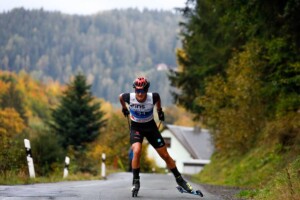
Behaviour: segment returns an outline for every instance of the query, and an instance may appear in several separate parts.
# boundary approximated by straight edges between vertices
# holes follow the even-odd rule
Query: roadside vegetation
[[[79,74],[71,79],[69,84],[64,86],[56,82],[45,85],[39,82],[34,80],[24,72],[17,74],[5,71],[0,71],[0,139],[1,144],[0,157],[0,184],[20,184],[38,182],[49,182],[67,180],[100,179],[101,159],[102,152],[107,154],[106,163],[108,167],[107,172],[123,170],[127,170],[129,144],[128,133],[128,126],[127,121],[119,111],[114,110],[111,104],[101,99],[95,98],[90,91],[90,86],[83,75]],[[30,140],[31,144],[31,150],[35,168],[36,178],[32,179],[29,178],[24,142],[25,138]],[[63,173],[65,156],[70,157],[69,176],[63,180]],[[145,170],[149,171],[149,167],[154,166],[149,161],[145,160]]]
[[[106,153],[107,174],[119,171],[127,171],[129,167],[129,131],[128,122],[119,109],[115,109],[109,102],[94,97],[90,91],[90,87],[82,73],[72,77],[67,85],[62,85],[57,82],[46,84],[33,80],[26,72],[14,73],[0,70],[0,141],[1,145],[0,156],[0,184],[21,184],[75,180],[82,180],[101,179],[101,161],[102,153]],[[184,124],[193,124],[190,115],[184,109],[173,106],[165,109],[169,116],[167,123]],[[36,178],[31,179],[29,175],[24,144],[25,138],[30,140]],[[141,168],[143,172],[164,172],[164,169],[158,169],[153,160],[146,158],[146,143],[142,153]],[[66,156],[70,157],[69,177],[63,178],[64,161]],[[98,127],[93,127],[90,123]]]
[[[207,165],[201,173],[193,178],[199,182],[222,185],[228,185],[241,187],[246,189],[240,195],[245,198],[258,199],[299,199],[300,119],[300,56],[299,32],[295,28],[300,26],[299,14],[300,2],[292,0],[272,2],[262,1],[204,1],[188,0],[186,8],[180,9],[186,20],[182,25],[182,30],[181,34],[183,47],[176,52],[179,65],[178,71],[170,75],[171,84],[178,88],[180,92],[173,92],[176,102],[195,114],[195,119],[211,130],[215,145],[215,151],[211,164]]]

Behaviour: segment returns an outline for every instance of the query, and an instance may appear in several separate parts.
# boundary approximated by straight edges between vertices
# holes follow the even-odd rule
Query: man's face
[[[144,101],[146,97],[147,93],[148,92],[142,89],[137,89],[135,90],[136,98],[138,101]]]

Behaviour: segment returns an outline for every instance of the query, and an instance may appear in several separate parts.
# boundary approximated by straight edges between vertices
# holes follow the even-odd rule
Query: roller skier
[[[140,188],[140,160],[143,140],[145,136],[149,142],[154,148],[160,156],[166,163],[167,166],[173,174],[178,185],[190,194],[193,190],[192,186],[183,178],[181,174],[178,170],[176,166],[175,162],[169,154],[166,147],[164,140],[162,137],[154,120],[153,112],[155,105],[158,115],[160,121],[164,121],[164,113],[162,109],[160,95],[154,92],[147,92],[150,86],[150,82],[144,77],[139,77],[134,80],[133,84],[134,92],[130,93],[123,93],[119,95],[119,99],[122,107],[122,111],[125,117],[130,117],[130,139],[131,147],[133,151],[132,168],[133,177],[132,186],[132,197],[136,197]],[[129,108],[128,111],[127,104]]]

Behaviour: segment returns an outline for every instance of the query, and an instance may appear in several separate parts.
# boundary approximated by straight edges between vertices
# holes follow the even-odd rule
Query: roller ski
[[[176,187],[180,193],[186,193],[196,195],[202,197],[204,196],[202,192],[199,190],[194,190],[191,185],[187,182],[186,182],[181,176],[176,178],[176,183],[177,181],[178,186]]]
[[[203,193],[199,190],[195,190],[197,191],[193,190],[189,192],[184,189],[180,186],[175,187],[177,188],[180,193],[186,193],[196,195],[202,197],[203,197]]]
[[[132,191],[132,197],[137,197],[140,186],[140,180],[138,179],[133,179],[133,183],[131,191]]]

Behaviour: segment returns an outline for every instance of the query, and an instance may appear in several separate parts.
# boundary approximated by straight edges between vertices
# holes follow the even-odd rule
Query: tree
[[[177,52],[177,57],[180,69],[170,75],[171,84],[177,88],[174,95],[176,102],[191,111],[206,125],[213,130],[214,139],[217,149],[222,149],[222,153],[227,149],[230,154],[232,150],[245,153],[256,144],[256,140],[264,131],[266,124],[279,117],[286,119],[285,115],[297,116],[299,110],[300,102],[300,86],[299,82],[300,56],[299,34],[295,28],[300,26],[299,16],[296,12],[300,7],[300,2],[294,0],[270,2],[264,1],[229,1],[187,0],[187,7],[181,10],[187,19],[182,25],[184,29],[181,33],[183,46]],[[287,132],[283,144],[284,145],[295,136]],[[194,7],[189,7],[190,3]]]
[[[28,119],[27,120],[26,112],[24,106],[24,101],[21,93],[16,87],[16,83],[13,81],[12,80],[7,91],[3,95],[1,99],[2,99],[0,106],[3,108],[13,108],[18,112],[26,124]]]
[[[2,177],[4,174],[4,179],[6,179],[6,176],[9,171],[17,169],[22,165],[21,152],[19,149],[19,142],[18,137],[23,131],[26,127],[23,120],[20,116],[18,112],[13,108],[5,108],[4,110],[0,109],[0,144],[1,148],[0,153],[0,173]]]
[[[205,1],[188,0],[186,8],[181,9],[183,16],[187,18],[187,21],[181,23],[182,49],[177,50],[177,60],[181,70],[174,72],[170,75],[171,84],[182,91],[178,93],[172,92],[176,102],[182,105],[188,110],[196,114],[197,118],[204,111],[204,107],[197,105],[198,97],[205,94],[205,87],[206,85],[205,78],[219,74],[223,75],[227,66],[227,61],[231,55],[233,48],[237,48],[241,41],[234,29],[229,29],[232,27],[232,23],[226,23],[226,18],[229,6],[227,1],[219,1],[219,2],[204,0]]]
[[[105,126],[106,122],[103,118],[104,113],[100,109],[100,103],[96,102],[91,92],[91,85],[87,85],[86,78],[83,74],[78,74],[71,83],[67,85],[67,88],[63,95],[61,99],[60,104],[57,108],[53,110],[52,115],[53,120],[50,124],[50,126],[55,133],[61,137],[61,144],[65,150],[69,147],[73,147],[75,151],[84,151],[87,144],[94,141],[100,133],[100,129]]]
[[[296,11],[300,9],[300,2],[294,0],[270,2],[266,1],[229,1],[187,0],[187,7],[181,9],[186,21],[182,23],[182,49],[177,51],[177,59],[181,69],[170,75],[171,84],[180,89],[180,93],[174,93],[175,101],[197,115],[197,117],[201,117],[206,108],[204,106],[197,103],[200,96],[205,96],[207,84],[209,84],[209,78],[216,76],[221,76],[226,80],[226,71],[229,66],[228,63],[238,52],[242,52],[245,45],[257,40],[265,47],[262,58],[268,62],[265,64],[262,78],[265,82],[263,86],[265,90],[266,97],[270,101],[274,102],[270,106],[274,111],[273,107],[278,107],[279,112],[284,112],[287,110],[297,110],[299,107],[299,76],[297,75],[299,72],[299,34],[296,30],[300,25],[299,15]]]

